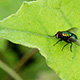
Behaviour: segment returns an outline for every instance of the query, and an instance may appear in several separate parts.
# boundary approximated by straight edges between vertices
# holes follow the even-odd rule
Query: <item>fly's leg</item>
[[[72,42],[70,42],[71,46],[70,45],[70,50],[72,53]]]
[[[66,43],[68,44],[65,44],[61,50],[62,52],[64,48],[64,47],[68,45],[70,43]]]
[[[62,39],[58,40],[53,46],[54,46],[60,41],[62,41]]]

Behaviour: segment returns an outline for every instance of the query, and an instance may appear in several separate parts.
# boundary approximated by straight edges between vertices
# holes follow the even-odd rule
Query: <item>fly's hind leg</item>
[[[72,53],[72,42],[70,42],[71,46],[70,45],[70,50]]]
[[[70,50],[72,53],[72,42],[68,42],[68,43],[63,46],[62,50],[63,52],[64,47],[68,45],[70,43],[71,45],[70,46]]]

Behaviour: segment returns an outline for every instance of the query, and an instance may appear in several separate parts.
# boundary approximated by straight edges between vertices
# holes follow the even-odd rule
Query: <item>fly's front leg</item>
[[[62,41],[62,39],[58,40],[53,46],[54,46],[60,41]]]

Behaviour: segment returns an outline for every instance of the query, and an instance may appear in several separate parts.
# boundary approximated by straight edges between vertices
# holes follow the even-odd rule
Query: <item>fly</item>
[[[70,45],[70,50],[72,53],[72,45],[73,45],[72,42],[78,45],[79,46],[80,46],[80,42],[75,34],[75,32],[79,29],[75,27],[72,28],[65,31],[59,31],[53,36],[50,37],[55,37],[59,39],[53,46],[55,46],[58,42],[62,41],[62,40],[66,42],[67,43],[63,46],[62,50],[63,52],[64,47],[68,45],[68,44],[72,44]]]

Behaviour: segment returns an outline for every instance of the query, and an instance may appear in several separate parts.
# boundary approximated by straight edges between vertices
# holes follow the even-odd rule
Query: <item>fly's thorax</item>
[[[62,31],[62,36],[65,37],[75,37],[73,38],[77,39],[77,36],[74,34],[70,32],[66,31]]]
[[[62,31],[62,36],[64,37],[68,37],[72,36],[72,33],[66,31]]]
[[[62,36],[62,32],[60,31],[59,30],[55,36],[57,38],[61,38]]]
[[[76,35],[72,33],[67,31],[63,31],[62,34],[63,37],[68,37],[68,40],[72,41],[70,42],[75,42],[77,40],[77,36]]]

